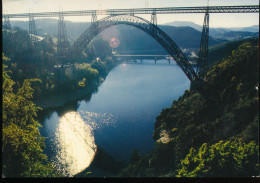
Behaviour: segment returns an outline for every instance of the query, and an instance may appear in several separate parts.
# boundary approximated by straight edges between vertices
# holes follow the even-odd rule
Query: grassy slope
[[[145,155],[122,171],[119,176],[176,176],[176,170],[181,159],[183,159],[191,147],[197,149],[204,143],[213,144],[221,140],[228,140],[237,137],[242,138],[246,143],[254,139],[258,144],[259,110],[259,94],[256,88],[259,84],[259,58],[258,53],[259,45],[255,40],[244,44],[237,50],[232,52],[232,56],[220,62],[215,63],[207,73],[203,90],[203,95],[195,91],[186,91],[185,94],[176,101],[174,101],[172,107],[163,110],[156,120],[153,138],[157,141],[155,149],[150,153]]]

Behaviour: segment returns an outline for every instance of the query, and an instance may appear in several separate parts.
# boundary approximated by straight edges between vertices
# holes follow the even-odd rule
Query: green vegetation
[[[56,172],[54,166],[48,161],[47,156],[42,152],[45,147],[44,140],[39,131],[40,123],[36,120],[41,108],[35,106],[35,101],[58,96],[62,94],[67,96],[72,92],[89,87],[89,93],[92,88],[97,87],[104,79],[110,70],[117,64],[109,54],[109,49],[105,46],[101,48],[107,51],[97,61],[90,57],[67,66],[61,67],[54,67],[56,64],[56,51],[57,49],[52,37],[48,36],[33,46],[33,48],[29,46],[29,37],[28,32],[16,27],[14,30],[2,30],[3,38],[3,51],[10,59],[3,55],[4,64],[3,65],[3,93],[2,144],[2,168],[3,170],[2,177],[48,177],[63,176]],[[83,92],[85,97],[90,94]],[[103,43],[100,40],[99,44]]]
[[[259,40],[259,38],[246,38],[248,39],[244,39],[235,41],[222,42],[224,43],[217,44],[210,46],[209,47],[209,54],[208,61],[209,59],[209,64],[213,64],[215,62],[219,60],[223,60],[227,59],[231,52],[234,50],[238,49],[238,47],[242,44],[247,41],[252,42],[254,42],[254,44],[257,44]]]
[[[217,177],[234,177],[232,176],[240,177],[251,176],[252,174],[257,175],[259,169],[259,165],[256,160],[260,157],[258,152],[259,148],[254,141],[247,144],[242,141],[237,139],[233,141],[221,141],[209,147],[207,143],[205,143],[201,146],[198,151],[197,151],[192,148],[190,149],[189,154],[186,155],[185,159],[181,160],[181,168],[177,170],[177,177],[194,177],[198,176]]]
[[[138,151],[134,151],[131,156],[131,163],[118,176],[215,176],[253,176],[258,174],[258,155],[259,103],[259,59],[258,54],[259,46],[257,40],[251,39],[239,46],[235,45],[238,49],[233,51],[228,44],[214,51],[213,58],[221,52],[226,59],[213,64],[206,74],[203,87],[198,91],[186,91],[184,95],[172,103],[172,107],[163,110],[156,120],[153,137],[156,141],[156,148],[150,153],[142,156]],[[111,50],[99,40],[98,45],[103,45],[97,52],[101,52],[100,59],[94,59],[87,53],[83,53],[81,59],[69,66],[54,69],[56,53],[56,46],[51,37],[47,37],[36,45],[33,49],[29,46],[29,37],[26,31],[17,28],[11,31],[3,30],[3,37],[4,53],[10,57],[10,61],[3,55],[4,62],[3,67],[3,83],[2,87],[3,93],[2,151],[3,157],[2,167],[3,171],[2,175],[6,177],[52,177],[56,175],[52,164],[48,162],[47,157],[43,152],[44,144],[44,138],[40,136],[38,128],[40,124],[35,120],[40,109],[33,103],[32,99],[44,99],[48,97],[76,91],[92,85],[97,86],[102,82],[110,70],[117,64],[109,54]],[[117,174],[123,166],[99,150],[95,163],[105,169],[111,169],[113,175]],[[105,157],[108,163],[104,165],[100,160]],[[90,170],[86,170],[83,174],[88,175]],[[220,49],[228,51],[223,53]],[[106,55],[101,51],[106,50]],[[112,165],[117,165],[115,169]],[[62,75],[62,79],[58,77]]]
[[[156,120],[153,137],[156,141],[155,149],[150,153],[142,156],[136,163],[132,163],[119,174],[119,176],[206,176],[256,176],[258,173],[257,169],[258,157],[257,151],[259,142],[258,140],[259,118],[259,59],[258,55],[259,51],[258,41],[250,41],[244,43],[231,53],[229,57],[212,65],[208,71],[204,80],[205,83],[200,91],[188,90],[178,100],[173,102],[172,107],[163,110]],[[233,168],[229,167],[230,161],[232,161]],[[197,152],[193,149],[199,149]],[[222,160],[224,155],[224,162]]]
[[[12,80],[11,80],[9,75],[10,71],[6,70],[7,66],[3,63],[3,71],[2,75],[3,81],[2,89],[3,95],[3,102],[2,107],[3,111],[2,126],[2,175],[6,177],[18,177],[22,176],[29,177],[42,177],[55,176],[55,173],[52,164],[47,162],[47,156],[43,154],[44,142],[44,138],[40,136],[39,129],[40,124],[35,120],[36,114],[39,109],[31,100],[33,95],[33,90],[31,87],[31,82],[37,82],[41,80],[35,79],[25,80],[21,88],[18,88],[17,92],[13,91],[13,87],[16,83]],[[9,59],[3,55],[2,56],[3,61],[7,61]]]
[[[62,94],[64,95],[68,95],[76,91],[90,87],[97,87],[104,79],[112,68],[117,64],[112,57],[111,49],[107,42],[99,39],[93,41],[88,49],[79,54],[77,60],[70,60],[71,64],[67,65],[63,67],[59,67],[56,58],[57,46],[54,40],[54,38],[48,35],[42,40],[38,42],[31,47],[29,43],[29,37],[28,32],[17,27],[12,30],[3,30],[3,51],[11,60],[6,64],[11,72],[10,77],[17,82],[16,89],[22,86],[22,82],[26,79],[39,78],[42,82],[34,82],[31,87],[35,90],[33,97],[34,102],[40,101],[50,97],[58,96]],[[94,46],[96,50],[92,50]],[[99,57],[97,61],[96,57]]]

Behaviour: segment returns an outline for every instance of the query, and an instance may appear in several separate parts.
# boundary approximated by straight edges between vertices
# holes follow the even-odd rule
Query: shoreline
[[[110,68],[108,67],[108,71],[103,77],[101,73],[98,80],[92,80],[89,85],[82,89],[77,89],[76,91],[63,94],[59,94],[48,96],[45,97],[45,98],[34,100],[33,101],[36,105],[37,107],[41,107],[43,111],[44,110],[50,110],[61,107],[68,103],[86,99],[89,95],[91,99],[92,94],[97,92],[98,91],[98,87],[104,82],[107,76],[116,66],[120,65],[121,62],[115,61],[112,67]],[[105,65],[106,66],[107,68],[107,65]]]
[[[64,106],[66,103],[73,102],[77,101],[82,100],[88,96],[88,95],[92,95],[93,93],[97,92],[98,88],[103,82],[103,81],[98,83],[93,81],[90,85],[85,88],[81,89],[75,91],[70,93],[62,94],[55,95],[48,97],[33,101],[36,105],[38,107],[42,108],[42,110],[50,110],[55,108]]]

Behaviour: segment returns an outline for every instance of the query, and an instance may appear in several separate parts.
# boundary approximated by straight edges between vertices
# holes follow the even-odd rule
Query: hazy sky
[[[42,12],[59,11],[61,8],[63,11],[78,10],[90,10],[105,9],[128,8],[144,8],[146,2],[148,2],[148,8],[170,7],[179,7],[184,6],[188,7],[193,6],[207,6],[207,0],[2,0],[3,13],[14,13],[37,12]],[[251,14],[210,14],[210,27],[242,27],[255,25],[259,25],[259,14],[257,13]],[[158,24],[162,24],[175,21],[192,21],[198,24],[202,25],[204,14],[173,14],[171,15],[157,15]],[[209,0],[209,6],[216,6],[243,5],[259,5],[259,0]],[[66,20],[79,21],[90,21],[90,17],[65,17]],[[137,15],[147,19],[150,20],[150,15]],[[98,19],[103,18],[102,16],[98,16]]]

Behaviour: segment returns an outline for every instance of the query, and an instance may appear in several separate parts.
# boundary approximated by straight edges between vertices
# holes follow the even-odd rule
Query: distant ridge
[[[144,32],[128,25],[117,25],[105,30],[96,37],[102,39],[109,42],[112,37],[117,37],[121,43],[117,49],[120,52],[132,50],[134,54],[135,53],[139,53],[148,54],[149,52],[159,54],[166,54],[164,48],[158,44],[156,40],[153,39],[148,35]],[[189,49],[189,51],[197,51],[199,47],[200,41],[201,36],[202,26],[196,24],[192,22],[175,21],[177,22],[168,23],[168,25],[159,25],[159,28],[163,30],[169,37],[173,39],[176,44],[182,49]],[[260,37],[258,32],[233,31],[229,29],[215,28],[210,28],[209,46],[212,45],[227,41],[238,40],[251,37]],[[38,35],[42,37],[46,37],[48,35],[52,36],[56,39],[58,31],[58,19],[35,19]],[[89,22],[74,22],[65,20],[67,36],[68,36],[68,40],[72,43],[85,31],[92,24]],[[11,24],[13,26],[17,26],[28,31],[28,21],[12,21]],[[251,26],[255,30],[257,26]]]
[[[223,32],[234,31],[240,31],[255,32],[259,32],[259,25],[252,25],[254,26],[246,27],[229,27],[231,28],[216,27],[212,28],[212,27],[209,29],[216,31],[222,31],[223,34]],[[200,31],[202,30],[202,26],[190,21],[173,21],[175,22],[170,22],[163,25],[178,26],[176,27],[184,26],[188,26]]]
[[[203,30],[202,29],[202,26],[194,23],[195,22],[187,21],[173,21],[175,22],[170,22],[163,25],[175,26],[178,27],[187,26],[191,27],[199,31]]]

